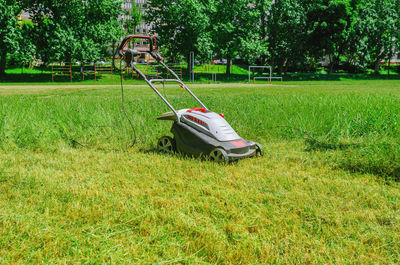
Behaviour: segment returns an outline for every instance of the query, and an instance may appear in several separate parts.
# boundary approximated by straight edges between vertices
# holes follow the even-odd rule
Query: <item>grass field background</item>
[[[116,70],[113,75],[104,73],[102,74],[98,73],[95,81],[94,73],[86,73],[84,82],[80,70],[80,66],[76,65],[73,68],[73,78],[71,83],[69,76],[62,76],[55,74],[53,84],[52,80],[51,67],[49,66],[42,68],[25,68],[17,67],[6,69],[7,76],[0,77],[0,85],[14,85],[29,86],[33,84],[40,85],[118,85],[120,81],[120,72]],[[305,73],[301,72],[291,72],[283,75],[284,81],[340,81],[363,80],[400,80],[400,67],[395,65],[391,67],[389,76],[386,67],[381,67],[381,71],[376,75],[372,69],[362,73],[348,73],[341,71],[329,74],[323,67],[314,72]],[[214,83],[212,73],[216,74],[217,83],[248,83],[248,65],[231,65],[231,75],[226,75],[226,65],[195,65],[195,84]],[[187,82],[189,78],[187,71],[187,66],[183,64],[173,66],[174,71]],[[124,74],[125,83],[134,85],[141,84],[145,84],[143,80],[138,80],[135,73],[133,76],[129,71]],[[156,74],[151,68],[144,65],[136,65],[143,73],[152,75]],[[266,83],[258,79],[256,83]],[[272,74],[277,77],[277,72]],[[262,75],[256,72],[256,76]],[[267,73],[261,74],[266,77]],[[253,77],[253,73],[251,73],[251,80]],[[117,63],[117,69],[120,65]]]
[[[266,153],[264,157],[244,160],[237,163],[222,165],[176,155],[163,155],[155,152],[156,139],[170,132],[170,122],[155,120],[156,116],[168,110],[149,87],[126,85],[126,107],[137,131],[137,144],[131,148],[132,132],[122,112],[119,86],[85,86],[81,85],[41,86],[1,86],[0,91],[0,242],[0,262],[7,263],[142,263],[177,264],[206,263],[216,264],[303,263],[399,263],[400,179],[400,152],[399,127],[400,81],[365,80],[333,82],[286,82],[267,85],[223,84],[193,85],[193,90],[210,109],[224,113],[227,120],[242,137],[263,143]],[[178,108],[198,106],[180,88],[166,86],[167,97]]]

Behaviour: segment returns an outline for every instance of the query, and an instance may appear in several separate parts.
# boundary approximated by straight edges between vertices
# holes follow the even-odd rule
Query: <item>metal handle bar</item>
[[[131,42],[131,39],[145,39],[149,40],[150,46],[150,52],[153,52],[153,41],[154,43],[154,51],[156,51],[156,38],[151,36],[132,35],[129,35],[125,37],[124,38],[119,46],[117,50],[118,54],[121,56],[123,55],[122,52],[125,47],[130,40]]]
[[[179,121],[179,116],[177,112],[169,102],[169,101],[164,98],[163,96],[153,84],[152,84],[151,80],[148,80],[144,74],[133,64],[131,66],[133,70],[135,70],[146,82],[153,90],[167,105],[173,112]]]
[[[199,100],[185,84],[179,79],[152,79],[148,82],[152,83],[155,82],[176,82],[181,84],[185,90],[187,90],[191,95],[204,109],[208,110],[206,106]]]
[[[156,82],[177,82],[184,85],[183,82],[177,79],[151,79],[150,81],[151,83]]]
[[[156,51],[156,38],[151,36],[128,35],[124,38],[121,43],[116,53],[118,53],[121,57],[124,57],[124,53],[122,52],[124,48],[130,40],[135,38],[142,39],[146,39],[150,40],[150,50],[146,51],[149,54],[160,64],[169,72],[176,78],[174,79],[156,79],[148,80],[146,76],[136,67],[133,61],[127,62],[132,68],[134,70],[139,74],[154,91],[167,105],[174,113],[179,121],[180,118],[177,112],[166,98],[163,97],[152,83],[155,82],[176,82],[180,83],[189,94],[204,108],[208,110],[207,108],[192,92],[183,82],[174,71],[167,66],[163,61],[163,59]],[[153,40],[154,42],[154,51],[153,48]]]

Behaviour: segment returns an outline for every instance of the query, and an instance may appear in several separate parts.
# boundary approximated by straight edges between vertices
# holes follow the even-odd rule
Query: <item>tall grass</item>
[[[156,121],[156,115],[169,110],[147,86],[126,86],[126,108],[136,127],[138,138],[136,147],[131,148],[132,132],[121,110],[119,88],[115,86],[101,87],[28,87],[0,88],[0,263],[8,264],[69,263],[148,264],[358,264],[380,263],[394,264],[399,262],[400,237],[399,212],[400,193],[396,182],[382,183],[381,179],[395,179],[399,173],[399,105],[400,83],[392,81],[304,82],[274,85],[198,85],[192,88],[210,109],[221,112],[242,137],[261,142],[265,148],[265,156],[224,165],[184,157],[163,155],[153,152],[157,138],[170,132],[170,121]],[[179,88],[167,87],[168,97],[177,108],[198,106]],[[364,176],[354,171],[369,173]]]
[[[310,92],[300,86],[290,86],[280,85],[271,87],[257,86],[233,86],[223,85],[216,89],[211,86],[195,87],[204,102],[210,109],[225,113],[226,118],[243,137],[252,138],[265,142],[271,140],[308,137],[312,139],[332,144],[344,143],[366,145],[385,141],[396,146],[398,142],[400,118],[398,108],[400,102],[396,82],[376,82],[371,84],[383,86],[388,90],[381,94],[379,88],[372,93],[369,89],[365,90],[357,83],[352,85],[350,92],[341,84],[336,88],[329,90],[311,86]],[[119,87],[111,87],[98,90],[71,90],[59,92],[50,90],[35,95],[25,94],[1,97],[0,124],[1,143],[3,147],[11,146],[37,148],[45,148],[59,143],[70,144],[76,142],[95,147],[100,146],[116,147],[121,142],[130,142],[131,130],[122,112]],[[168,132],[169,122],[159,122],[154,118],[159,114],[169,110],[164,103],[155,96],[149,88],[140,86],[134,87],[128,86],[126,107],[138,133],[138,144],[144,147],[149,146],[158,137]],[[162,93],[166,93],[172,104],[178,108],[193,107],[198,105],[181,90],[169,86],[164,89],[160,87]]]
[[[345,148],[365,150],[369,148],[387,149],[383,143],[389,144],[392,153],[397,159],[400,130],[400,117],[398,107],[400,103],[398,82],[370,81],[369,85],[377,88],[365,88],[364,83],[339,83],[333,87],[326,86],[322,83],[300,83],[288,86],[284,85],[275,85],[271,87],[244,85],[220,85],[215,87],[208,85],[194,87],[195,91],[209,108],[218,112],[224,112],[226,118],[243,138],[253,139],[266,143],[283,139],[306,139],[310,149],[341,149]],[[1,144],[3,148],[17,147],[46,148],[61,144],[108,148],[119,148],[123,142],[127,146],[132,139],[132,131],[122,112],[119,87],[109,87],[96,90],[81,89],[61,91],[45,90],[38,94],[29,94],[29,90],[19,95],[11,95],[0,98],[0,130]],[[160,114],[169,110],[166,106],[149,88],[142,86],[126,86],[127,96],[126,108],[136,128],[138,136],[138,145],[142,148],[151,148],[158,137],[169,133],[170,122],[161,122],[154,119]],[[160,85],[160,92],[166,93],[167,97],[176,108],[194,107],[198,104],[192,100],[180,89],[168,85],[165,89]]]

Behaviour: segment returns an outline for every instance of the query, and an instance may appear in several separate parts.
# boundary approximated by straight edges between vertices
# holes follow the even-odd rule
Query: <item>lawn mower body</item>
[[[171,130],[174,136],[176,150],[182,153],[189,154],[195,156],[208,156],[214,150],[220,148],[224,151],[224,154],[228,160],[235,160],[256,155],[258,148],[257,143],[250,141],[246,141],[237,134],[225,119],[222,114],[218,114],[203,108],[194,108],[192,109],[184,109],[177,111],[181,121],[179,123],[172,112],[166,113],[157,118],[161,120],[174,120]]]
[[[172,111],[161,115],[156,119],[163,120],[169,120],[174,121],[171,130],[174,137],[164,136],[159,139],[157,146],[160,151],[169,152],[177,151],[192,156],[202,156],[218,162],[224,161],[235,160],[253,156],[257,154],[262,155],[263,148],[260,144],[250,141],[246,141],[237,134],[225,119],[223,114],[218,114],[209,110],[192,92],[168,66],[163,62],[162,57],[157,54],[156,49],[156,41],[155,37],[130,35],[124,38],[117,51],[127,64],[129,66],[141,76],[160,98],[161,98]],[[144,39],[149,41],[150,47],[146,52],[150,55],[174,77],[173,79],[156,78],[152,79],[148,79],[135,65],[135,58],[141,54],[133,49],[125,49],[126,45],[132,39]],[[180,87],[187,91],[201,106],[197,108],[176,110],[170,103],[158,90],[155,83],[166,83],[173,82],[178,83]]]

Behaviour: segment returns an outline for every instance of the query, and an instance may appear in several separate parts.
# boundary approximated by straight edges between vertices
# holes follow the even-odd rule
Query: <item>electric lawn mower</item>
[[[126,65],[131,67],[153,90],[165,103],[171,111],[160,115],[157,119],[162,120],[169,120],[173,121],[171,131],[174,137],[164,136],[158,140],[157,147],[159,151],[170,153],[177,151],[188,155],[208,157],[211,161],[222,162],[236,160],[257,155],[263,155],[263,147],[258,143],[252,141],[248,141],[242,138],[236,133],[225,119],[223,114],[218,114],[209,110],[193,93],[183,82],[174,71],[173,71],[163,62],[163,58],[157,53],[156,46],[156,38],[149,36],[128,35],[123,39],[117,51],[121,59],[125,61]],[[170,103],[159,91],[155,83],[166,83],[171,82],[178,83],[180,87],[187,91],[202,107],[199,107],[177,110]],[[143,53],[147,53],[168,72],[174,77],[172,79],[158,78],[150,79],[136,67],[136,58]],[[133,48],[128,48],[127,44],[132,40],[136,41],[137,39],[146,40],[149,44],[149,49],[141,52]]]

